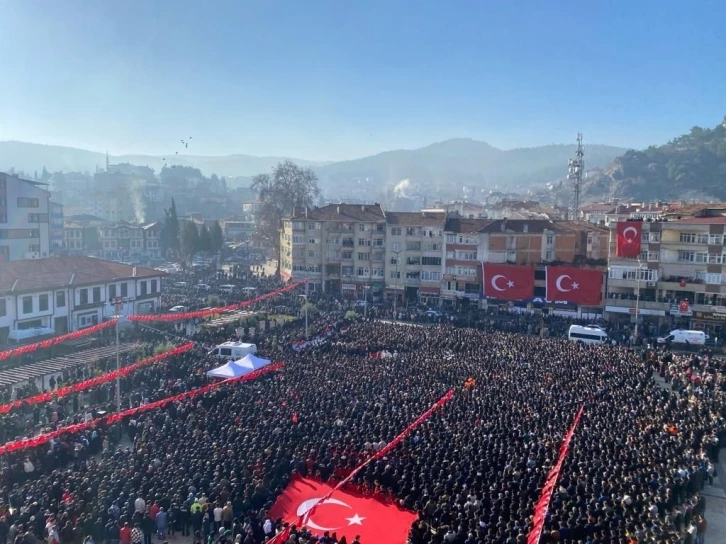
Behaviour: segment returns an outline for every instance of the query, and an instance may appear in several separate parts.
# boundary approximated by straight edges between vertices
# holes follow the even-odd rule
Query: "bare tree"
[[[261,204],[257,226],[257,234],[259,238],[267,242],[274,248],[277,261],[276,275],[280,274],[280,234],[283,218],[292,216],[294,211],[300,212],[306,208],[310,208],[320,194],[316,175],[310,168],[302,168],[289,160],[277,164],[270,174],[259,174],[253,178],[251,188],[257,192]]]

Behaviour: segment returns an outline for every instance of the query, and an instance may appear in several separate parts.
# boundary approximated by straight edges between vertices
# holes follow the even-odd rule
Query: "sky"
[[[726,1],[611,0],[599,2],[530,0],[384,1],[166,0],[125,0],[121,2],[74,0],[3,0],[0,9],[0,138],[107,151],[114,155],[134,153],[165,155],[181,150],[180,140],[193,136],[184,154],[284,156],[314,160],[342,160],[392,149],[413,148],[454,137],[473,137],[504,149],[573,142],[577,132],[584,132],[586,142],[637,148],[665,142],[697,125],[715,127],[726,113]]]

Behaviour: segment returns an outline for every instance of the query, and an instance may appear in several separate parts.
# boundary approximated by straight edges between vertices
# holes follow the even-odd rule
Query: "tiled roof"
[[[678,220],[673,221],[669,221],[673,223],[688,224],[726,224],[726,216],[713,216],[709,217],[688,217]]]
[[[385,216],[384,212],[380,204],[367,204],[363,205],[345,204],[330,204],[323,207],[309,209],[305,212],[297,214],[290,219],[297,220],[336,221],[369,222],[375,222],[383,220]]]
[[[605,203],[592,203],[594,204],[589,204],[582,207],[580,211],[587,212],[593,212],[597,211],[604,212],[611,212],[614,208],[613,204]]]
[[[0,269],[0,293],[21,292],[31,292],[62,287],[86,285],[122,279],[162,276],[166,273],[153,269],[83,256],[71,257],[59,257],[41,259],[21,260],[3,263]]]
[[[480,232],[503,232],[502,229],[506,232],[525,233],[525,227],[528,233],[541,233],[545,230],[555,231],[558,230],[558,224],[550,220],[528,219],[506,219],[492,221],[484,228]]]
[[[446,214],[442,212],[386,212],[385,216],[386,220],[389,225],[413,226],[436,226],[443,227],[446,218]]]
[[[477,233],[481,231],[494,221],[490,219],[470,219],[458,217],[449,217],[446,222],[444,229],[446,232],[461,233]]]

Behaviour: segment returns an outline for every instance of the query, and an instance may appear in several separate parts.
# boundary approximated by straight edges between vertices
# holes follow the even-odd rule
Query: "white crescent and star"
[[[623,231],[622,234],[628,244],[632,243],[637,235],[638,233],[637,229],[632,226],[628,226],[630,227],[626,227]],[[631,231],[633,232],[633,236],[628,238],[627,233]]]
[[[507,279],[505,275],[498,274],[491,277],[490,283],[493,289],[497,291],[504,291],[512,287],[515,285],[513,281]],[[504,288],[500,287],[497,283],[498,279],[502,279],[506,280],[506,287]]]
[[[563,274],[558,277],[555,283],[557,289],[561,292],[569,292],[573,290],[577,290],[579,288],[579,284],[574,281],[573,282],[571,277],[567,274]],[[569,279],[571,282],[571,288],[567,289],[568,288],[563,287],[562,282],[565,279]]]
[[[312,529],[319,531],[333,531],[341,529],[341,527],[324,527],[317,524],[310,518],[309,513],[314,507],[329,504],[337,505],[352,509],[352,507],[346,503],[337,499],[331,498],[326,499],[318,498],[313,498],[304,501],[299,505],[296,511],[296,515],[303,518],[303,523]],[[342,518],[348,521],[348,526],[355,525],[362,525],[362,521],[367,518],[359,516],[356,512],[353,517],[347,518]]]

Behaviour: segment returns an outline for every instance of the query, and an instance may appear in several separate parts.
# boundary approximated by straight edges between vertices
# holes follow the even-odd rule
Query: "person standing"
[[[705,536],[707,529],[708,524],[704,516],[700,514],[696,520],[697,535],[696,538],[696,544],[704,544],[705,540]]]

